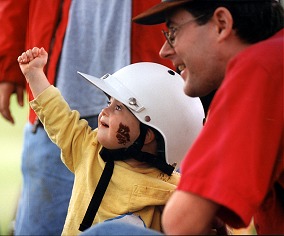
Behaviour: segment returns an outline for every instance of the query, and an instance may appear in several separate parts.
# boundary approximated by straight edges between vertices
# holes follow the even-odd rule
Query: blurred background
[[[13,125],[5,120],[0,116],[0,235],[5,235],[9,234],[12,227],[11,224],[15,213],[18,197],[20,193],[21,185],[21,175],[20,164],[22,147],[23,137],[23,132],[24,124],[27,122],[28,106],[27,102],[23,108],[19,108],[16,101],[16,98],[13,94],[11,105],[12,114],[16,123]]]

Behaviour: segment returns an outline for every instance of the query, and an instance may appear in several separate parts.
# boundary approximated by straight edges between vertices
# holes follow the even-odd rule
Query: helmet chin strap
[[[107,149],[103,147],[100,153],[100,154],[102,158],[105,162],[121,160],[134,159],[138,161],[147,163],[152,166],[155,167],[170,176],[174,170],[174,166],[168,164],[166,161],[164,156],[159,156],[155,155],[145,152],[141,151],[142,147],[143,147],[148,128],[146,125],[140,122],[140,134],[139,136],[132,145],[127,148],[112,150]]]
[[[170,176],[174,169],[174,167],[166,163],[165,158],[141,151],[142,147],[143,147],[148,128],[147,126],[140,122],[140,135],[130,147],[114,150],[110,150],[103,147],[101,151],[100,150],[100,155],[106,163],[105,167],[99,181],[91,200],[82,222],[78,230],[83,231],[89,228],[92,224],[102,200],[111,178],[113,173],[114,165],[114,161],[124,160],[131,159],[135,159],[141,162],[146,162],[152,166],[157,168],[165,173]]]

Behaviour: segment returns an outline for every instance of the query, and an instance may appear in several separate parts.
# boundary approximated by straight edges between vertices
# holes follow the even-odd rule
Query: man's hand
[[[11,114],[10,107],[10,99],[12,94],[15,93],[17,97],[18,104],[22,107],[24,104],[23,100],[24,94],[24,87],[20,86],[18,86],[15,84],[8,82],[1,82],[0,85],[0,113],[5,119],[13,124],[14,124],[14,120]]]

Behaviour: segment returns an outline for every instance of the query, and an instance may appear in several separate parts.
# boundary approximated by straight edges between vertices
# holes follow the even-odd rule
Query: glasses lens
[[[169,29],[168,36],[168,38],[171,43],[171,45],[173,45],[175,40],[174,31],[175,33],[174,29]]]
[[[163,33],[168,43],[171,47],[173,47],[172,42],[172,37],[170,32],[162,30]]]

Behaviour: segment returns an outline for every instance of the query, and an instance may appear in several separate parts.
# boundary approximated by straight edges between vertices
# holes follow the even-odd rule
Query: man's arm
[[[167,203],[162,217],[162,222],[165,233],[171,235],[180,235],[184,234],[188,235],[193,234],[193,235],[204,234],[210,234],[213,224],[214,219],[219,206],[215,203],[206,199],[200,197],[191,193],[177,190],[171,197]]]
[[[11,113],[10,108],[10,99],[12,94],[15,93],[19,105],[23,107],[23,96],[25,88],[25,81],[17,64],[16,59],[20,52],[24,51],[25,45],[26,31],[28,19],[29,7],[29,0],[14,1],[12,0],[7,0],[3,1],[0,1],[0,20],[1,24],[0,45],[0,63],[1,67],[0,72],[0,113],[8,122],[15,123]]]

